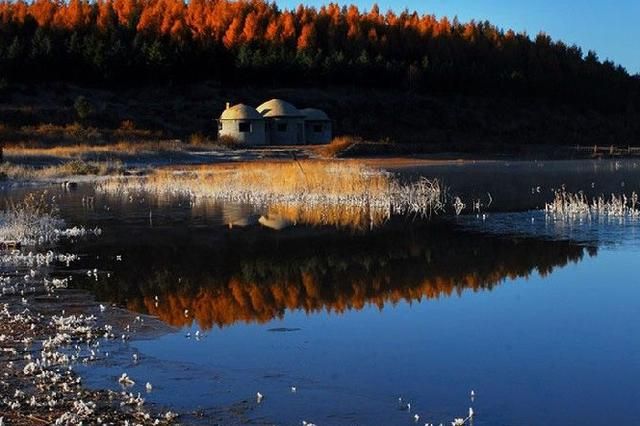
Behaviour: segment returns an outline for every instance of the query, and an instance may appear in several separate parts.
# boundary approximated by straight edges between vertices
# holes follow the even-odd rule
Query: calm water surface
[[[412,170],[408,173],[442,177],[454,192],[472,195],[491,191],[495,204],[487,216],[473,215],[425,221],[398,217],[371,231],[296,226],[278,231],[255,225],[229,228],[228,224],[261,212],[249,206],[216,204],[193,207],[181,200],[114,200],[98,195],[90,209],[80,203],[89,189],[59,194],[62,213],[70,223],[98,225],[105,231],[99,239],[81,242],[72,248],[83,257],[73,268],[100,268],[99,280],[77,274],[74,285],[92,290],[98,299],[154,316],[175,327],[176,332],[112,347],[111,359],[81,371],[90,386],[118,389],[116,377],[125,371],[137,382],[132,391],[143,391],[147,380],[155,387],[146,399],[187,414],[198,410],[210,417],[185,414],[185,422],[233,424],[245,423],[299,425],[303,419],[322,425],[363,424],[414,424],[413,413],[420,414],[420,423],[450,424],[453,417],[464,417],[471,405],[476,413],[475,425],[574,425],[637,424],[636,406],[640,396],[640,246],[639,223],[631,220],[565,224],[552,221],[532,208],[550,199],[550,189],[564,184],[575,189],[630,192],[640,185],[640,171],[633,162],[582,163],[561,168],[561,163],[520,163],[511,165]],[[399,396],[413,405],[411,413],[398,409]],[[259,405],[254,397],[258,391],[266,396]],[[141,354],[139,363],[131,362],[133,352]],[[473,403],[468,396],[472,388],[477,393]]]

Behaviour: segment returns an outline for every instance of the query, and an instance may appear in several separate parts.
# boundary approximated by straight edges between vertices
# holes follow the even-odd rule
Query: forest
[[[585,52],[542,33],[535,36],[499,28],[488,22],[465,22],[406,10],[382,12],[375,4],[369,11],[333,3],[317,8],[300,5],[294,10],[284,10],[262,0],[68,0],[36,0],[0,1],[0,89],[12,83],[36,83],[60,81],[111,88],[124,87],[161,82],[182,83],[217,80],[222,86],[311,87],[345,86],[369,88],[400,89],[437,96],[464,95],[487,97],[535,98],[597,110],[606,113],[634,113],[640,106],[640,77],[609,61],[601,61],[594,51]]]

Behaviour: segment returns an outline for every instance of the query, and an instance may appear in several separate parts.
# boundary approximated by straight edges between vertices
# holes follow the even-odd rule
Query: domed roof
[[[308,120],[321,121],[327,121],[330,119],[329,118],[325,112],[321,110],[313,108],[304,108],[306,109],[301,109],[300,112],[306,117],[304,118]]]
[[[243,104],[238,104],[226,109],[222,113],[220,117],[221,120],[259,120],[263,119],[256,109],[250,106]]]
[[[263,103],[257,107],[257,111],[265,117],[302,117],[303,115],[296,107],[289,103],[280,99],[273,99]]]

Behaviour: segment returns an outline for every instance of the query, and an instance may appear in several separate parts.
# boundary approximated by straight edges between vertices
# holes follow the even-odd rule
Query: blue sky
[[[625,67],[631,73],[640,73],[640,0],[510,0],[379,0],[378,4],[382,10],[392,9],[398,11],[406,8],[423,13],[452,17],[457,16],[463,22],[471,19],[488,20],[500,27],[524,31],[532,36],[543,30],[554,39],[559,39],[569,44],[576,44],[582,48],[585,53],[589,50],[596,50],[600,59],[609,59]],[[328,0],[275,0],[282,7],[292,7],[302,3],[317,6],[328,3]],[[370,0],[337,1],[342,4],[354,3],[368,10],[374,2]]]

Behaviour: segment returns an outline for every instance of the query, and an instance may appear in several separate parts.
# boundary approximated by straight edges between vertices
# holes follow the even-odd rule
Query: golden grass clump
[[[255,162],[221,166],[200,166],[184,172],[163,169],[147,177],[144,185],[153,192],[177,191],[200,197],[214,197],[225,194],[236,198],[249,200],[264,195],[286,199],[296,199],[301,196],[313,194],[318,197],[347,199],[351,197],[365,197],[369,198],[388,193],[391,182],[387,174],[369,169],[355,162],[331,162],[312,160],[303,161],[271,162]]]
[[[144,177],[132,177],[114,178],[98,184],[98,190],[110,194],[127,198],[136,193],[149,193],[158,197],[187,196],[196,204],[201,200],[214,199],[230,201],[265,207],[267,212],[292,222],[299,223],[361,227],[365,224],[375,225],[381,223],[393,214],[411,214],[426,215],[443,208],[441,190],[438,182],[424,179],[403,185],[392,175],[386,172],[369,168],[357,161],[338,161],[304,160],[294,161],[252,162],[239,164],[195,167],[180,171],[164,169]]]

